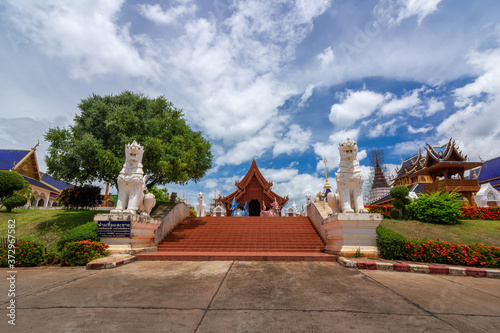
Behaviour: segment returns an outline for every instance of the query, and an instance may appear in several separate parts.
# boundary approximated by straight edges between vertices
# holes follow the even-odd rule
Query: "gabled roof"
[[[249,170],[242,180],[240,182],[236,182],[235,184],[239,189],[243,189],[247,187],[251,180],[255,177],[263,188],[266,190],[272,187],[273,183],[272,182],[268,182],[263,176],[257,166],[255,159],[254,158],[251,165]]]
[[[428,143],[426,149],[427,152],[424,164],[426,168],[427,167],[442,162],[467,162],[467,156],[464,156],[458,149],[455,144],[455,142],[450,139],[448,143],[444,145],[440,146],[430,146]]]
[[[233,199],[238,200],[246,193],[246,189],[250,182],[255,178],[262,187],[264,195],[268,197],[270,201],[274,201],[275,198],[280,205],[284,205],[288,201],[288,197],[284,198],[280,196],[271,190],[273,183],[266,180],[261,173],[254,158],[247,174],[243,178],[240,182],[235,182],[237,189],[232,193],[227,196],[219,199],[225,203],[231,203]]]
[[[0,170],[11,170],[29,154],[31,150],[16,150],[0,149]]]
[[[400,178],[407,176],[407,175],[415,172],[416,171],[421,169],[425,160],[425,159],[424,155],[423,157],[420,150],[419,153],[416,154],[410,157],[403,161],[399,169],[397,169],[397,175],[395,179],[393,179],[393,181]]]
[[[471,171],[468,178],[471,179],[477,179],[480,184],[493,181],[500,180],[500,156],[483,162],[483,165],[472,170]]]

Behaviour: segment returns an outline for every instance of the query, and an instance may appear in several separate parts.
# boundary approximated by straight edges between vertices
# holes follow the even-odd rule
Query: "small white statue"
[[[302,214],[303,216],[307,216],[307,207],[312,203],[312,199],[311,194],[307,194],[305,203],[302,207]]]
[[[363,204],[363,195],[362,191],[363,185],[363,178],[357,157],[358,149],[356,142],[349,139],[339,144],[340,159],[339,168],[336,173],[337,189],[335,193],[330,192],[327,197],[328,203],[334,215],[341,211],[344,213],[353,213],[355,208],[357,213],[368,213]]]
[[[147,189],[145,185],[145,178],[143,170],[142,161],[144,151],[143,147],[135,141],[133,143],[125,146],[126,160],[124,165],[118,177],[118,198],[116,208],[110,212],[113,213],[127,213],[136,214],[140,211],[142,215],[148,216],[156,202],[154,195],[150,193],[144,194]]]
[[[205,217],[206,215],[206,205],[203,198],[203,194],[201,191],[198,195],[198,200],[196,208],[197,208],[197,216],[200,217]]]

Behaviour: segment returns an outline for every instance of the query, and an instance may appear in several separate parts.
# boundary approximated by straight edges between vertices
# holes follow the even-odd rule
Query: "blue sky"
[[[500,156],[500,1],[419,0],[339,1],[320,0],[284,1],[174,0],[161,2],[109,0],[104,1],[8,0],[0,3],[0,148],[27,149],[42,141],[37,153],[44,171],[43,156],[49,144],[42,139],[48,128],[71,125],[80,100],[92,94],[117,94],[127,89],[153,97],[163,95],[183,110],[190,125],[212,142],[214,155],[213,168],[202,181],[184,186],[166,186],[194,203],[197,192],[202,191],[213,196],[217,190],[227,195],[235,189],[234,182],[244,176],[254,158],[276,192],[302,204],[306,194],[321,191],[324,181],[323,156],[327,157],[330,183],[335,186],[334,173],[339,161],[337,144],[348,137],[358,141],[360,162],[365,176],[370,172],[367,152],[371,149],[383,149],[389,173],[394,173],[394,167],[426,144],[441,144],[453,137],[471,161]]]

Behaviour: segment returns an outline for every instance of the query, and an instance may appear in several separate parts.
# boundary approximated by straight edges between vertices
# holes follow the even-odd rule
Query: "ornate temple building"
[[[272,202],[277,201],[279,205],[280,209],[282,209],[288,201],[288,197],[282,197],[271,190],[273,183],[266,180],[261,173],[254,159],[247,173],[240,182],[236,182],[235,184],[237,188],[233,193],[225,197],[220,197],[219,199],[224,205],[227,212],[227,216],[231,216],[231,204],[234,200],[239,204],[238,208],[242,208],[246,202],[248,206],[248,210],[249,216],[260,216],[261,210],[264,209],[264,205],[268,208],[270,207]]]
[[[30,204],[34,207],[51,207],[55,202],[57,198],[63,189],[69,187],[73,187],[73,185],[55,179],[39,170],[36,154],[36,146],[29,150],[14,150],[0,149],[0,170],[8,170],[17,172],[29,183],[33,194],[33,198]]]
[[[497,157],[486,161],[480,166],[470,170],[469,174],[467,178],[470,179],[477,179],[480,186],[481,185],[489,183],[496,190],[500,191],[500,157]]]
[[[420,149],[419,153],[412,156],[403,161],[400,167],[396,170],[397,175],[393,180],[393,185],[403,185],[408,187],[410,192],[421,193],[430,193],[438,190],[445,191],[457,191],[473,205],[472,197],[480,188],[477,179],[467,179],[465,176],[466,171],[481,166],[483,162],[469,162],[459,149],[456,146],[455,142],[451,138],[447,144],[440,146],[431,146],[427,144],[424,155]],[[387,204],[391,202],[392,198],[385,196],[372,204]]]

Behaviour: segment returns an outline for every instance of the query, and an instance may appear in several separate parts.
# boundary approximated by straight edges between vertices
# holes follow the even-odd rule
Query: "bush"
[[[195,217],[197,216],[197,212],[193,209],[189,209],[189,217]]]
[[[2,204],[6,207],[7,211],[7,212],[11,212],[13,208],[24,206],[27,202],[28,199],[24,196],[19,194],[13,194],[6,197],[2,200]]]
[[[10,195],[17,190],[21,190],[25,187],[27,183],[21,175],[14,171],[0,170],[0,199]]]
[[[384,227],[379,226],[376,230],[378,236],[377,241],[377,246],[379,251],[379,255],[381,258],[394,260],[395,259],[402,259],[404,255],[406,240],[404,236],[398,233]]]
[[[62,204],[64,207],[71,208],[84,208],[96,206],[102,203],[101,187],[90,185],[85,185],[83,186],[77,186],[69,188],[64,189],[59,196],[58,203]]]
[[[97,234],[97,222],[89,222],[79,226],[72,229],[67,233],[61,237],[57,243],[57,250],[60,252],[64,247],[67,243],[72,242],[84,240],[97,242],[101,240],[100,239]]]
[[[364,207],[371,213],[377,213],[381,214],[386,218],[390,218],[390,211],[394,209],[394,207],[389,205],[368,205]]]
[[[402,199],[406,198],[409,194],[409,190],[406,186],[402,185],[397,185],[399,186],[394,186],[390,191],[390,196],[393,198],[398,199]]]
[[[465,245],[445,242],[443,241],[411,240],[405,246],[405,259],[413,261],[470,266],[474,266],[500,268],[500,247],[489,246],[478,244]]]
[[[398,219],[400,218],[400,214],[398,210],[393,210],[389,212],[390,218],[394,219]]]
[[[495,207],[461,207],[461,211],[464,219],[471,219],[494,220],[500,220],[500,207],[493,206]]]
[[[412,219],[424,222],[440,224],[447,224],[451,225],[460,223],[459,219],[463,217],[460,209],[462,205],[458,200],[460,194],[452,192],[442,192],[438,191],[431,194],[421,194],[419,198],[414,200],[408,207],[408,211],[409,215]]]
[[[110,246],[100,242],[92,242],[84,240],[68,243],[62,250],[60,254],[60,260],[63,266],[81,266],[85,265],[91,261],[95,259],[103,257],[107,255],[106,249]]]
[[[394,208],[399,209],[403,209],[404,205],[405,207],[405,202],[404,204],[403,200],[399,199],[396,199],[392,202],[392,206],[393,204]]]
[[[44,244],[35,241],[23,240],[18,240],[15,247],[16,266],[21,267],[41,266],[44,262]]]

